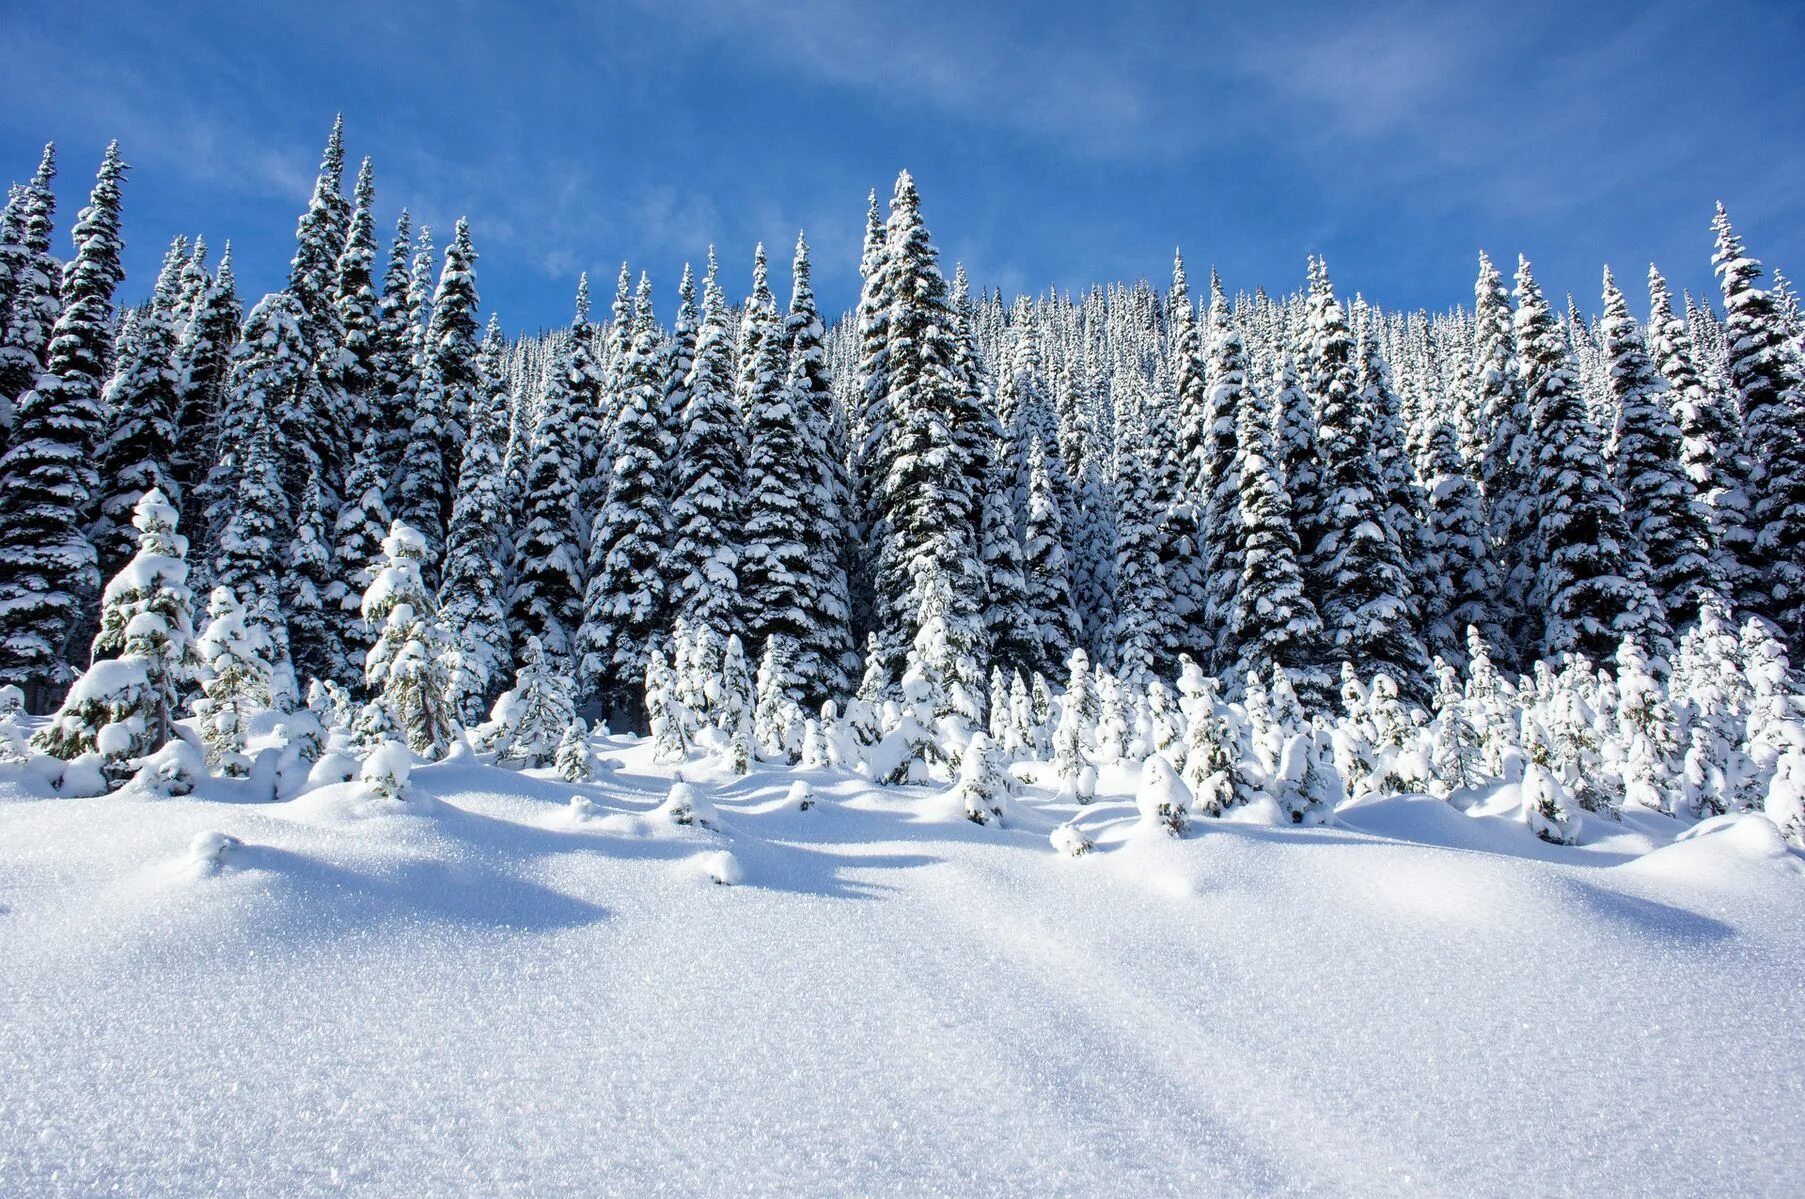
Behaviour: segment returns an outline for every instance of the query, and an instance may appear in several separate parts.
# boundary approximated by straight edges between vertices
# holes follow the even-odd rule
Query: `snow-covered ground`
[[[588,786],[456,760],[415,770],[411,803],[375,800],[348,783],[278,804],[243,802],[247,784],[213,780],[188,799],[40,797],[14,778],[0,790],[0,1191],[7,1195],[621,1195],[1798,1194],[1805,1161],[1805,863],[1761,816],[1726,817],[1691,829],[1655,816],[1587,824],[1580,847],[1537,842],[1506,789],[1463,810],[1437,799],[1396,798],[1345,807],[1327,828],[1199,819],[1179,842],[1138,823],[1127,772],[1105,770],[1101,798],[1078,817],[1096,852],[1063,857],[1048,835],[1075,812],[1030,789],[999,828],[970,824],[939,791],[876,788],[845,775],[770,770],[732,781],[691,765],[699,824],[675,825],[665,808],[669,772],[624,740],[600,747],[623,767]],[[788,797],[800,777],[818,796],[805,812]]]

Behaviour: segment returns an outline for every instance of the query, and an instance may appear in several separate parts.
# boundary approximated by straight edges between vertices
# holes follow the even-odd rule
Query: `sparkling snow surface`
[[[0,786],[0,1194],[38,1195],[634,1195],[1797,1194],[1805,1161],[1805,865],[1760,817],[1726,818],[1689,831],[1658,817],[1587,823],[1576,849],[1538,843],[1506,796],[1470,808],[1408,797],[1348,807],[1333,827],[1296,829],[1200,818],[1182,842],[1136,821],[1133,771],[1105,769],[1100,800],[1076,819],[1097,850],[1068,858],[1048,834],[1077,811],[1030,789],[1002,828],[973,826],[915,789],[880,791],[833,772],[805,773],[817,800],[806,812],[786,798],[797,773],[776,770],[729,782],[692,763],[683,773],[717,809],[718,831],[666,818],[667,771],[626,742],[597,747],[625,766],[587,786],[460,762],[415,769],[412,803],[372,800],[350,783],[277,804],[242,802],[249,784],[214,782],[205,799],[43,798],[19,781]]]

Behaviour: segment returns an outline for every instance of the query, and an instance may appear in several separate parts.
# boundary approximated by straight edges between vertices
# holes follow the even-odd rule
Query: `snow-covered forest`
[[[1520,258],[1512,282],[1482,253],[1471,309],[1393,313],[1344,296],[1319,258],[1291,295],[1193,285],[1179,256],[1168,287],[1111,284],[1079,296],[1003,297],[940,262],[909,174],[869,210],[858,308],[829,322],[816,306],[802,237],[781,303],[757,248],[743,301],[714,252],[677,282],[674,321],[658,322],[652,280],[623,265],[606,314],[579,279],[570,327],[515,339],[480,317],[475,233],[461,220],[441,248],[404,213],[382,248],[369,160],[349,180],[341,125],[333,127],[283,290],[248,304],[235,290],[230,249],[177,235],[145,304],[118,304],[127,165],[113,145],[58,258],[53,147],[6,204],[0,250],[6,455],[0,461],[0,681],[10,686],[5,753],[69,794],[135,783],[184,793],[201,777],[263,775],[271,796],[468,747],[499,762],[585,774],[588,730],[648,734],[660,758],[829,765],[881,784],[956,783],[973,822],[1001,819],[1013,762],[1047,762],[1063,795],[1088,799],[1100,764],[1157,762],[1168,828],[1258,802],[1299,823],[1321,821],[1348,797],[1522,783],[1526,819],[1545,840],[1576,840],[1583,812],[1613,821],[1628,804],[1687,820],[1762,809],[1794,840],[1805,835],[1805,724],[1788,656],[1805,630],[1805,319],[1782,276],[1770,288],[1720,207],[1710,226],[1721,297],[1674,296],[1658,271],[1603,277],[1600,316],[1552,304]]]
[[[799,235],[781,299],[765,247],[704,247],[675,283],[621,267],[611,300],[577,277],[568,327],[510,331],[479,299],[481,227],[377,229],[374,166],[351,166],[335,123],[281,292],[241,297],[228,244],[175,235],[155,281],[122,279],[133,183],[116,144],[72,221],[54,211],[55,149],[10,193],[0,225],[0,1184],[8,1194],[1792,1194],[1799,1171],[1805,893],[1805,481],[1805,322],[1792,287],[1751,257],[1722,208],[1698,229],[1722,292],[1675,295],[1657,268],[1604,270],[1597,304],[1544,295],[1529,262],[1478,258],[1472,305],[1436,313],[1375,307],[1311,257],[1295,290],[1253,290],[1175,257],[1169,280],[1008,297],[939,257],[911,175],[870,200],[854,311],[822,313]]]

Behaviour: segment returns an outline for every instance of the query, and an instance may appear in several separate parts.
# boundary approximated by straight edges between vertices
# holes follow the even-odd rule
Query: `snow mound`
[[[1790,848],[1773,821],[1761,813],[1739,813],[1707,819],[1679,834],[1672,843],[1617,867],[1618,871],[1629,875],[1699,886],[1738,889],[1748,886],[1753,875],[1771,874],[1805,880],[1805,858]]]
[[[740,862],[731,851],[720,850],[698,854],[688,860],[686,868],[718,885],[729,886],[740,885],[746,876]]]

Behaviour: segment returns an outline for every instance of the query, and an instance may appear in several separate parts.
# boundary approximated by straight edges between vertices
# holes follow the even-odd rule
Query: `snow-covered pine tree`
[[[342,194],[344,159],[342,114],[336,116],[322,159],[307,209],[298,220],[295,253],[290,263],[289,292],[299,304],[304,337],[309,348],[309,360],[324,365],[330,360],[330,370],[336,374],[338,353],[343,343],[343,330],[333,303],[337,262],[347,240],[352,212]]]
[[[580,684],[582,692],[600,703],[611,728],[639,727],[643,717],[642,677],[652,642],[665,628],[666,515],[663,484],[667,461],[658,409],[665,399],[658,332],[649,312],[643,312],[620,380],[613,440],[613,461],[606,502],[595,517],[590,535],[588,585],[583,598],[583,621],[580,633]]]
[[[1608,383],[1617,419],[1612,475],[1624,500],[1633,548],[1649,565],[1649,583],[1665,610],[1669,627],[1681,627],[1697,609],[1701,593],[1714,585],[1708,554],[1708,532],[1692,483],[1681,462],[1681,435],[1670,408],[1666,385],[1647,353],[1640,329],[1607,266],[1604,275],[1604,315],[1599,327],[1608,364]]]
[[[1243,382],[1237,405],[1239,428],[1236,440],[1237,518],[1232,528],[1239,541],[1235,560],[1242,574],[1228,594],[1227,626],[1219,644],[1233,646],[1236,656],[1230,667],[1237,680],[1282,669],[1311,708],[1321,707],[1327,700],[1330,680],[1321,665],[1324,652],[1322,620],[1304,585],[1298,537],[1290,499],[1277,459],[1272,411],[1261,389]],[[1245,364],[1238,354],[1225,354],[1224,371],[1245,377]]]
[[[493,752],[497,764],[539,768],[554,764],[562,739],[577,720],[570,679],[547,659],[538,637],[528,634],[523,645],[513,687],[496,698],[488,722],[476,731],[475,747],[484,752]]]
[[[1674,312],[1671,292],[1659,271],[1651,264],[1649,271],[1650,314],[1647,326],[1648,347],[1657,368],[1667,383],[1672,410],[1681,438],[1680,457],[1706,528],[1712,590],[1730,596],[1740,592],[1741,562],[1750,556],[1754,537],[1749,525],[1750,491],[1747,456],[1737,451],[1741,443],[1740,417],[1728,396],[1707,387],[1697,365],[1685,319]]]
[[[1118,407],[1115,480],[1116,540],[1114,578],[1114,619],[1110,634],[1113,670],[1132,685],[1141,686],[1152,677],[1163,645],[1161,634],[1164,616],[1170,609],[1170,595],[1160,572],[1157,522],[1164,502],[1152,492],[1153,465],[1144,422],[1145,384],[1137,375],[1124,372],[1117,375],[1114,386]]]
[[[1052,482],[1046,447],[1037,439],[1028,446],[1028,499],[1022,549],[1022,566],[1027,618],[1032,624],[1038,652],[1028,669],[1045,673],[1057,672],[1078,643],[1081,631],[1074,601],[1064,515]]]
[[[204,488],[209,472],[223,453],[221,431],[225,392],[243,313],[236,289],[232,263],[232,246],[227,242],[217,271],[204,285],[182,325],[175,356],[179,400],[173,473],[184,498],[184,522],[197,551],[211,544],[215,533],[206,522],[208,509],[220,498]]]
[[[110,430],[96,451],[99,483],[89,535],[94,544],[101,576],[110,578],[134,553],[138,540],[132,517],[138,501],[151,490],[158,490],[180,511],[184,495],[172,472],[179,402],[175,358],[180,316],[177,311],[181,273],[187,261],[186,239],[177,237],[167,252],[149,303],[139,311],[135,337],[119,359],[101,397],[110,415]]]
[[[381,553],[381,543],[392,520],[384,499],[384,487],[381,431],[373,427],[365,432],[363,443],[346,478],[343,498],[334,521],[332,557],[335,573],[322,596],[330,618],[337,626],[339,643],[344,651],[344,672],[332,680],[347,686],[361,685],[365,639],[361,613],[361,597],[371,581]]]
[[[848,506],[851,502],[845,426],[835,400],[823,346],[824,330],[812,288],[808,245],[800,232],[792,266],[792,294],[784,328],[788,352],[785,389],[807,435],[802,442],[801,467],[805,480],[805,492],[816,516],[800,527],[808,579],[807,629],[798,638],[797,672],[805,697],[811,699],[845,691],[854,660],[846,563]]]
[[[445,253],[426,328],[420,384],[415,396],[414,417],[396,485],[395,515],[424,536],[427,545],[426,574],[429,585],[438,579],[453,493],[452,471],[462,452],[463,424],[473,406],[487,401],[475,364],[479,349],[478,301],[474,268],[477,255],[472,247],[467,220],[460,218]]]
[[[1172,414],[1174,494],[1162,498],[1169,504],[1161,525],[1161,569],[1173,598],[1174,614],[1169,626],[1177,641],[1164,649],[1163,658],[1183,654],[1206,658],[1212,648],[1212,629],[1208,611],[1208,568],[1204,525],[1215,493],[1210,474],[1211,451],[1233,453],[1232,439],[1226,446],[1210,437],[1215,429],[1205,358],[1214,348],[1200,331],[1190,295],[1182,253],[1175,251],[1171,288],[1166,301],[1167,341],[1175,403]],[[1216,315],[1212,310],[1210,330],[1213,338]],[[1216,277],[1212,270],[1213,304]]]
[[[334,265],[332,301],[343,336],[341,379],[356,416],[366,423],[375,416],[375,390],[379,381],[378,353],[381,306],[375,290],[375,265],[378,250],[373,209],[375,199],[372,161],[367,157],[362,160],[354,187],[354,203],[343,245]]]
[[[228,776],[241,777],[248,773],[249,761],[243,756],[250,715],[272,703],[272,646],[260,625],[247,621],[245,612],[230,587],[215,586],[209,599],[208,620],[196,644],[203,667],[202,696],[194,704],[208,765]]]
[[[115,141],[107,150],[88,204],[72,230],[78,253],[63,272],[60,290],[62,305],[45,355],[46,371],[17,403],[11,447],[0,461],[0,683],[21,686],[29,709],[42,710],[68,680],[68,639],[78,626],[84,603],[98,587],[93,548],[82,525],[95,482],[92,458],[104,427],[99,395],[108,357],[114,293],[124,274],[120,261],[120,186],[126,169]]]
[[[1538,630],[1525,602],[1534,581],[1530,555],[1535,529],[1528,436],[1533,415],[1524,392],[1509,297],[1500,273],[1482,251],[1475,289],[1474,357],[1471,380],[1478,445],[1467,447],[1468,462],[1477,464],[1490,537],[1501,582],[1498,613],[1507,641],[1493,648],[1512,663],[1524,660],[1520,655],[1531,653]]]
[[[1427,516],[1424,540],[1425,557],[1421,567],[1424,628],[1429,651],[1448,662],[1459,662],[1465,655],[1466,629],[1477,625],[1493,643],[1503,636],[1493,616],[1499,593],[1499,584],[1486,531],[1480,488],[1460,450],[1460,439],[1451,421],[1444,416],[1431,416],[1425,450],[1424,490]]]
[[[7,205],[8,224],[4,251],[6,292],[0,310],[0,401],[12,429],[18,403],[45,371],[49,343],[61,310],[59,281],[63,270],[51,250],[56,199],[52,183],[56,173],[54,144],[47,144],[32,180],[18,190],[16,198]]]
[[[258,421],[250,434],[232,514],[220,533],[211,574],[215,582],[232,590],[246,610],[244,618],[272,647],[268,661],[280,672],[289,655],[280,586],[285,564],[282,550],[291,527],[288,504],[279,479],[268,421]]]
[[[410,436],[418,378],[413,359],[413,330],[409,295],[409,261],[413,243],[413,231],[409,211],[404,208],[397,217],[384,277],[372,360],[375,394],[371,421],[381,434],[385,503],[393,498],[393,489]]]
[[[575,459],[580,453],[575,409],[576,340],[587,323],[581,307],[573,329],[551,347],[537,418],[532,430],[524,493],[525,506],[515,545],[515,574],[509,612],[516,654],[523,652],[525,637],[538,636],[550,658],[576,664],[576,637],[583,620],[583,549],[577,530]]]
[[[1218,673],[1229,672],[1239,656],[1239,647],[1231,643],[1235,596],[1242,583],[1242,534],[1237,440],[1240,408],[1247,399],[1248,382],[1245,346],[1218,278],[1212,270],[1209,314],[1208,427],[1202,448],[1199,542],[1204,623],[1208,631],[1209,661]]]
[[[1384,483],[1374,454],[1373,413],[1363,409],[1353,358],[1354,345],[1345,315],[1319,260],[1311,299],[1310,326],[1312,371],[1310,386],[1318,419],[1317,434],[1326,504],[1323,538],[1317,548],[1325,591],[1319,607],[1332,652],[1364,674],[1386,673],[1412,697],[1426,690],[1427,656],[1413,626],[1409,585],[1398,537],[1384,513]]]
[[[367,626],[377,635],[365,659],[365,684],[376,696],[412,751],[432,758],[445,753],[460,727],[450,696],[446,661],[450,651],[449,641],[421,574],[428,548],[422,535],[397,519],[383,543],[384,562],[363,598],[362,612]]]
[[[348,674],[338,614],[330,610],[326,598],[334,578],[334,568],[325,534],[320,481],[317,472],[310,474],[298,504],[287,549],[283,592],[290,655],[298,681],[340,679]]]
[[[984,581],[977,557],[975,507],[968,485],[972,469],[959,426],[970,382],[956,370],[958,319],[950,303],[912,177],[905,171],[898,176],[886,230],[883,288],[888,301],[881,364],[883,445],[872,464],[883,472],[875,493],[873,520],[880,534],[876,583],[876,630],[888,659],[894,662],[916,637],[930,579],[945,584],[944,615],[955,642],[966,648],[979,644]]]
[[[673,474],[669,563],[670,607],[690,620],[719,629],[738,627],[741,609],[740,510],[745,501],[758,511],[780,501],[770,490],[777,485],[775,455],[783,454],[782,481],[794,485],[794,453],[771,443],[773,420],[791,421],[782,387],[782,348],[774,311],[756,316],[764,275],[761,249],[747,322],[761,358],[747,362],[739,382],[762,443],[749,446],[735,394],[734,351],[725,299],[714,272],[712,250],[704,287],[703,309]],[[756,553],[761,561],[758,601],[744,604],[747,616],[760,627],[748,626],[755,641],[794,618],[761,608],[767,603],[786,608],[791,601],[776,588],[787,581],[784,564],[763,562],[768,539],[779,536],[768,522],[776,517],[767,509],[755,551],[752,535],[745,535],[748,557]],[[742,493],[742,464],[749,469],[750,501]]]
[[[494,413],[504,343],[498,326],[492,321],[476,364],[477,386],[473,389],[447,540],[446,569],[440,593],[441,614],[455,646],[451,677],[452,698],[466,722],[473,722],[490,703],[512,661],[506,613],[501,600],[503,540],[509,523],[504,508],[502,464],[495,438]]]
[[[1566,653],[1582,653],[1596,662],[1611,654],[1625,637],[1634,637],[1646,645],[1668,645],[1671,637],[1663,611],[1650,590],[1630,540],[1622,500],[1605,469],[1600,438],[1589,417],[1561,328],[1548,308],[1526,258],[1521,258],[1516,277],[1516,344],[1523,375],[1525,396],[1534,413],[1528,440],[1537,526],[1528,560],[1537,566],[1530,607],[1542,616],[1542,628],[1536,644],[1540,656],[1551,661]]]
[[[1755,534],[1749,557],[1742,564],[1746,592],[1738,597],[1743,607],[1772,621],[1790,646],[1805,646],[1805,385],[1796,375],[1797,362],[1787,350],[1786,331],[1771,294],[1755,285],[1762,275],[1761,263],[1747,255],[1720,203],[1713,224],[1717,242],[1712,262],[1724,295],[1728,371],[1744,420],[1743,447],[1752,464],[1751,526]]]
[[[190,689],[200,664],[194,644],[192,594],[188,586],[187,541],[178,531],[178,512],[155,488],[141,497],[133,513],[133,525],[139,536],[138,552],[108,583],[102,594],[100,628],[91,653],[95,661],[137,653],[145,655],[151,706],[144,715],[152,723],[149,739],[160,745],[167,740],[180,703]]]

